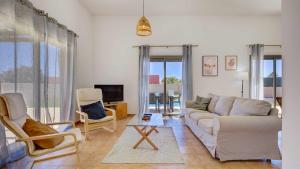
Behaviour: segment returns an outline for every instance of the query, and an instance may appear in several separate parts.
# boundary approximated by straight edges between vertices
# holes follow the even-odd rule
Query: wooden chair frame
[[[77,158],[76,157],[77,165],[78,169],[80,165],[79,146],[79,144],[75,134],[70,132],[65,132],[54,134],[53,134],[38,136],[24,138],[22,137],[16,132],[1,118],[1,120],[5,127],[6,127],[17,136],[16,142],[25,142],[26,146],[27,144],[27,150],[26,148],[27,154],[31,157],[36,158],[41,157],[48,154],[55,152],[60,151],[67,148],[74,147],[75,149],[74,151],[57,155],[53,155],[53,156],[36,159],[34,159],[30,167],[30,169],[32,169],[36,163],[49,160],[66,156],[76,154]],[[30,152],[29,149],[29,145],[31,141],[38,140],[46,139],[51,138],[59,137],[61,136],[72,136],[74,140],[74,143],[67,146],[56,149],[49,149],[43,153],[39,155],[35,155]],[[74,122],[60,122],[58,123],[49,123],[46,125],[55,125],[72,124],[73,127],[76,127],[75,126]]]
[[[104,129],[110,132],[114,132],[115,131],[117,127],[116,116],[116,111],[112,109],[105,107],[104,108],[107,112],[108,115],[113,117],[113,119],[108,121],[102,121],[90,123],[89,121],[88,114],[84,112],[81,111],[81,101],[79,96],[80,90],[90,90],[101,91],[100,94],[99,99],[93,101],[100,101],[104,107],[104,105],[102,99],[102,93],[101,89],[84,88],[82,89],[77,89],[77,103],[79,111],[75,111],[79,114],[81,121],[82,122],[84,123],[84,127],[85,139],[88,139],[88,135],[89,131],[91,131],[99,129]],[[112,129],[106,127],[107,125],[111,125],[112,123]]]
[[[8,116],[3,116],[0,112],[0,119],[4,126],[10,130],[11,132],[15,134],[17,138],[16,141],[19,142],[24,142],[26,145],[27,149],[26,149],[28,157],[29,156],[35,158],[40,158],[38,159],[34,159],[30,167],[30,169],[32,169],[36,163],[49,160],[66,156],[76,154],[77,158],[76,157],[77,164],[77,168],[81,167],[80,166],[79,145],[79,141],[74,133],[70,132],[64,132],[55,134],[51,134],[39,136],[28,137],[24,137],[19,133],[9,124],[10,120]],[[47,150],[38,154],[34,154],[30,151],[29,147],[31,146],[32,141],[45,139],[52,138],[60,137],[62,136],[70,136],[73,138],[73,142],[64,146],[57,148],[44,149]],[[71,152],[64,153],[47,157],[42,156],[47,155],[54,152],[60,151],[64,149],[71,148],[69,147],[74,147],[75,149]],[[61,122],[51,123],[45,124],[50,126],[57,125],[71,124],[74,129],[75,127],[75,123],[70,121],[66,121],[68,122]],[[30,118],[29,115],[28,118]]]

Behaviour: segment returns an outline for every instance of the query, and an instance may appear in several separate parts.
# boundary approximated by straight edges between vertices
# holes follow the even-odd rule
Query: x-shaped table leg
[[[157,146],[150,140],[148,136],[153,132],[151,131],[155,131],[158,132],[155,126],[151,126],[151,129],[147,132],[146,130],[145,132],[145,127],[141,129],[137,126],[134,126],[134,127],[137,131],[142,137],[134,146],[133,148],[135,149],[140,145],[142,141],[146,140],[155,150],[158,150]]]

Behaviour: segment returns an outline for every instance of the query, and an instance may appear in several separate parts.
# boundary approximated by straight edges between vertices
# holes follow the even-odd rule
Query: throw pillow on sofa
[[[237,98],[234,102],[233,105],[230,115],[234,115],[251,116],[264,116],[269,115],[269,113],[271,109],[271,105],[269,102],[262,100],[258,100],[241,98]]]
[[[210,93],[209,96],[211,98],[210,102],[208,106],[208,111],[212,113],[216,112],[215,111],[215,107],[218,100],[220,96],[213,94]]]
[[[81,107],[81,111],[87,113],[89,119],[98,120],[103,118],[106,117],[106,113],[104,108],[101,102],[99,101],[91,104],[86,105],[82,105]]]
[[[202,110],[207,111],[209,103],[210,103],[211,98],[206,98],[197,96],[195,101],[192,103],[191,108],[199,110]]]
[[[235,97],[232,97],[220,96],[217,102],[215,108],[215,112],[213,112],[222,116],[230,115],[229,114],[232,108],[233,102],[234,104]]]

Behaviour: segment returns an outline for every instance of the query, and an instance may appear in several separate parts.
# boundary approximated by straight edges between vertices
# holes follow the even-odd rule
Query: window
[[[181,104],[181,94],[182,82],[182,57],[178,56],[152,56],[150,60],[150,64],[149,91],[149,106],[150,112],[161,112],[162,109],[164,114],[175,114],[180,112]]]
[[[266,55],[264,58],[264,99],[268,101],[272,104],[272,106],[277,108],[280,112],[281,115],[282,99],[282,57],[279,55]]]
[[[60,119],[60,65],[59,48],[51,44],[48,45],[48,55],[46,55],[46,49],[44,41],[40,43],[40,55],[39,59],[34,59],[33,48],[33,42],[27,41],[17,42],[17,43],[6,41],[0,41],[0,93],[19,92],[23,94],[27,107],[27,113],[33,118],[37,118],[36,114],[41,110],[41,115],[38,116],[43,123],[49,120],[58,122]],[[46,84],[48,88],[47,91],[44,90]],[[33,97],[39,94],[39,98]],[[51,115],[47,117],[47,112]],[[41,104],[41,107],[36,106]]]

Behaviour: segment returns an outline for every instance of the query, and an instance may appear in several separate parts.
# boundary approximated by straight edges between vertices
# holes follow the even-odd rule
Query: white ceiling
[[[281,0],[145,0],[145,15],[157,16],[166,15],[205,15],[203,16],[212,15],[275,15],[281,15]],[[142,14],[142,0],[78,0],[94,15],[118,15],[133,16]]]

